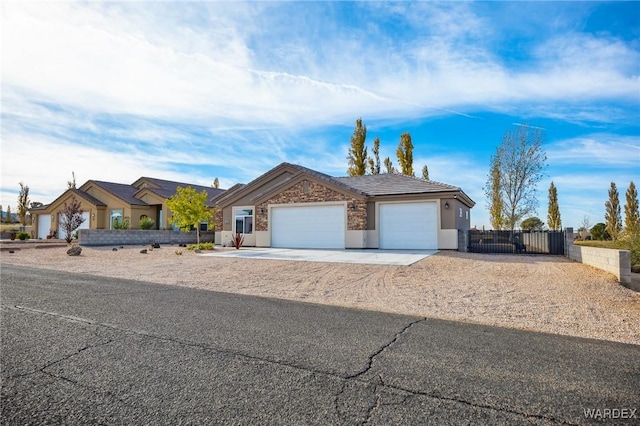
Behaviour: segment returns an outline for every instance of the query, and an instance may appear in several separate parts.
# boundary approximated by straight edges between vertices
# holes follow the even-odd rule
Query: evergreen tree
[[[403,133],[400,138],[400,141],[396,152],[401,173],[405,175],[411,176],[415,176],[413,169],[413,146],[410,134],[408,133]]]
[[[488,205],[490,216],[490,221],[494,230],[502,230],[505,224],[504,213],[504,206],[501,189],[501,175],[499,158],[492,158],[492,163],[493,165],[489,177],[489,181],[485,190],[488,201]]]
[[[547,218],[548,226],[550,230],[561,230],[562,226],[561,219],[561,215],[559,209],[557,195],[557,189],[552,181],[549,188],[548,199],[548,214]]]
[[[219,181],[218,177],[216,177],[213,182],[211,186],[214,188],[218,189],[219,187]]]
[[[391,174],[397,172],[392,163],[392,162],[389,157],[386,157],[384,161],[385,169],[385,173]]]
[[[527,230],[534,230],[539,231],[543,230],[544,226],[544,223],[537,217],[531,217],[522,221],[521,226],[522,229]]]
[[[430,180],[429,177],[429,173],[427,165],[424,165],[422,169],[422,178],[425,180]]]
[[[366,136],[366,127],[362,123],[362,119],[358,118],[356,121],[356,127],[351,138],[351,144],[349,150],[348,157],[347,157],[349,166],[347,172],[349,176],[361,176],[366,174],[367,160],[367,149],[365,144]]]
[[[9,204],[7,207],[5,219],[5,223],[9,223],[8,224],[13,222],[11,212],[11,208]]]
[[[626,202],[624,207],[625,215],[625,232],[630,235],[636,235],[640,234],[640,215],[639,210],[638,195],[636,187],[633,181],[631,181],[629,187],[626,192]]]
[[[376,175],[380,174],[381,170],[380,160],[379,155],[379,149],[380,141],[378,136],[374,139],[372,151],[374,155],[374,158],[368,157],[369,170],[372,175]]]
[[[18,210],[17,210],[20,223],[24,227],[26,224],[26,215],[28,211],[30,202],[29,197],[29,187],[20,182],[20,190],[18,198]]]
[[[608,193],[609,195],[609,200],[605,203],[606,213],[605,211],[606,230],[614,241],[617,240],[621,230],[622,225],[620,204],[619,203],[619,194],[615,183],[611,181],[611,185]]]

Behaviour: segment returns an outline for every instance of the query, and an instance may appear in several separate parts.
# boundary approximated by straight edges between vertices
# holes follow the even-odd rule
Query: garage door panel
[[[39,215],[37,220],[38,232],[38,239],[45,239],[50,234],[51,226],[51,214],[47,215]]]
[[[271,211],[271,246],[287,248],[345,248],[345,216],[344,205],[335,206],[285,207],[274,207]]]
[[[387,249],[437,249],[437,207],[435,202],[426,202],[422,203],[396,203],[380,205],[380,248]]]

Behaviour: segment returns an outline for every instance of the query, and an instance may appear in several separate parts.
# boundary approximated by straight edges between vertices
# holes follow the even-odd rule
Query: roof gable
[[[216,205],[224,207],[231,204],[237,200],[252,195],[251,199],[254,201],[262,200],[275,193],[286,189],[305,178],[333,188],[339,192],[348,192],[357,196],[366,196],[356,188],[346,185],[330,176],[302,166],[284,162],[245,185],[236,185],[223,196],[214,200]]]
[[[81,190],[74,188],[70,188],[64,192],[52,202],[46,206],[42,206],[42,210],[47,211],[51,211],[52,208],[57,207],[67,198],[70,196],[74,196],[80,199],[80,202],[84,201],[96,207],[102,207],[106,206],[106,204],[87,193]]]

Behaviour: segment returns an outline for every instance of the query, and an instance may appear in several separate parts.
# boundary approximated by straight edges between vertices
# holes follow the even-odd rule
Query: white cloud
[[[551,164],[587,164],[591,167],[608,167],[612,166],[623,167],[635,167],[637,173],[640,162],[640,136],[623,136],[603,133],[587,135],[567,140],[562,140],[549,145],[546,150]]]

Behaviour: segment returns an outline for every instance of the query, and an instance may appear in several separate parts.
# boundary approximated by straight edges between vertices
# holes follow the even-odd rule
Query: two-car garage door
[[[345,248],[346,223],[345,205],[324,205],[322,206],[297,206],[275,207],[271,208],[271,246],[286,248],[337,248],[341,249]]]
[[[417,202],[415,203],[397,203],[381,204],[379,210],[380,239],[379,244],[380,249],[437,249],[437,202]]]
[[[344,205],[325,205],[321,206],[299,206],[271,207],[271,246],[285,248],[345,248],[346,228],[346,214]],[[396,203],[380,204],[379,211],[379,248],[384,249],[437,249],[437,202],[415,202],[413,203]]]

